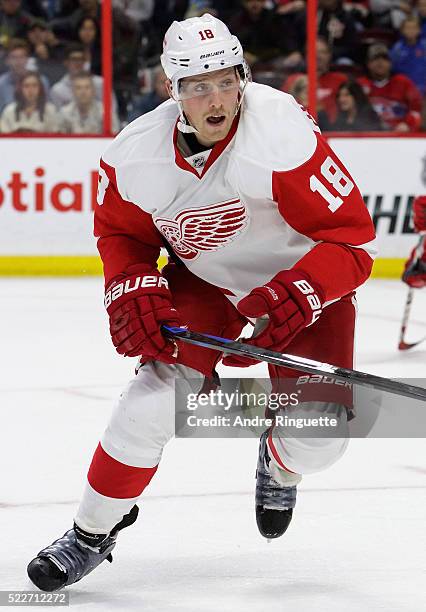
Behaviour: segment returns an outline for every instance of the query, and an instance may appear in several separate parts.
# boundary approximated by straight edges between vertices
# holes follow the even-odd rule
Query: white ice
[[[384,439],[352,440],[343,460],[328,470],[305,478],[300,488],[293,522],[284,537],[269,544],[258,534],[254,519],[253,498],[257,443],[253,440],[209,440],[181,439],[170,442],[156,477],[142,499],[140,520],[120,536],[112,566],[106,562],[91,575],[70,588],[71,605],[84,611],[141,610],[196,612],[202,611],[267,612],[284,611],[348,612],[370,610],[417,612],[425,608],[425,560],[426,460],[423,439]],[[107,421],[115,398],[132,374],[133,362],[115,355],[109,339],[101,297],[102,279],[1,279],[0,296],[2,307],[0,374],[1,407],[0,589],[31,590],[25,565],[42,548],[71,526],[90,458]],[[407,289],[398,281],[371,281],[359,291],[359,319],[357,337],[357,369],[389,377],[424,377],[426,357],[426,342],[406,353],[397,352],[398,333]],[[416,291],[410,333],[414,340],[426,333],[426,290]],[[250,374],[264,373],[263,366],[256,366]]]

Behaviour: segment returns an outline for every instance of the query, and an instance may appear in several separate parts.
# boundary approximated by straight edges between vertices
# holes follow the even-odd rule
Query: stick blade
[[[402,351],[408,350],[416,346],[421,343],[424,339],[423,339],[413,343],[408,343],[404,341],[400,341],[398,347],[399,350]]]

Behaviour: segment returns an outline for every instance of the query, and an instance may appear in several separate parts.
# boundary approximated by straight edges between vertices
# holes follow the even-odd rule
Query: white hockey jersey
[[[312,118],[289,95],[266,86],[250,83],[247,87],[243,107],[226,139],[216,144],[211,151],[185,159],[177,147],[178,104],[171,100],[133,122],[118,135],[105,153],[101,161],[98,203],[95,213],[95,233],[104,266],[106,284],[132,264],[144,262],[154,266],[165,239],[179,259],[197,276],[225,290],[234,303],[254,288],[267,282],[280,270],[294,268],[301,269],[322,287],[326,301],[335,300],[353,290],[367,279],[371,270],[375,236],[372,221],[353,179],[324,139]]]

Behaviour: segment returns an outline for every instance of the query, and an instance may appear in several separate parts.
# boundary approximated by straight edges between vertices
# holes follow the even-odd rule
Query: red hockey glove
[[[414,199],[413,204],[413,219],[416,232],[426,232],[426,196],[419,196]]]
[[[281,271],[266,285],[253,289],[250,294],[241,300],[237,306],[240,313],[249,318],[257,318],[266,314],[269,318],[269,324],[258,336],[244,342],[251,345],[281,352],[301,330],[315,322],[321,313],[324,300],[321,288],[312,281],[307,274],[296,269]],[[223,358],[223,363],[229,366],[246,367],[258,361],[232,355]]]
[[[414,248],[411,253],[410,257],[406,263],[404,272],[402,276],[402,280],[411,287],[416,288],[422,288],[426,286],[426,255],[425,246],[423,242],[422,250],[419,258],[418,247]]]
[[[124,273],[115,278],[106,290],[104,303],[110,319],[110,331],[113,343],[118,353],[132,357],[141,356],[162,361],[168,363],[175,363],[177,355],[176,345],[162,336],[160,326],[164,323],[174,326],[180,326],[179,316],[172,303],[172,298],[167,281],[158,271],[145,264],[131,265]]]

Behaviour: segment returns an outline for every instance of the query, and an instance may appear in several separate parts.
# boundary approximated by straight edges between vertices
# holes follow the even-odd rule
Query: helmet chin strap
[[[195,128],[189,124],[185,123],[183,123],[180,119],[177,124],[177,127],[180,132],[185,133],[194,133],[199,134],[199,131]]]
[[[188,133],[192,133],[199,134],[199,131],[194,127],[190,124],[188,120],[184,114],[181,102],[177,101],[180,113],[179,120],[177,124],[177,127],[180,132],[188,134]]]

